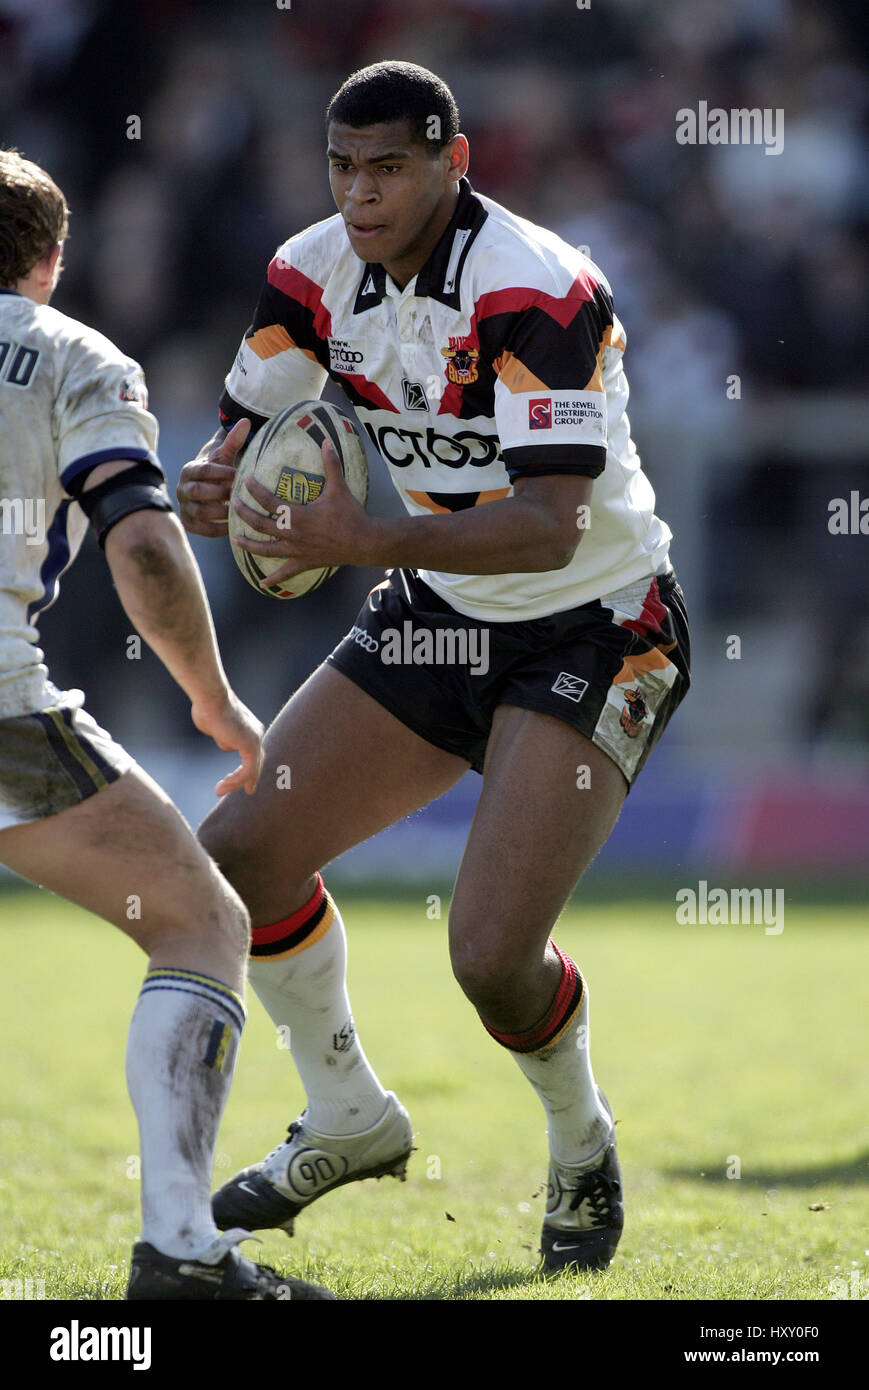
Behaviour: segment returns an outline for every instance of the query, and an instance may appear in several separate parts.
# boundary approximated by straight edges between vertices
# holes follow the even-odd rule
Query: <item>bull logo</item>
[[[459,385],[472,384],[478,380],[478,369],[479,349],[471,344],[470,334],[463,337],[449,337],[449,347],[441,349],[442,354],[447,360],[446,374],[450,382]]]
[[[633,738],[637,736],[643,723],[647,717],[648,709],[644,697],[638,689],[634,690],[629,689],[624,692],[625,705],[620,714],[620,724],[627,736]]]

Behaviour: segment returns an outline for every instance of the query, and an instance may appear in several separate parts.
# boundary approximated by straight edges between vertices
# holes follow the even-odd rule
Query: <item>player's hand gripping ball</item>
[[[240,497],[250,509],[267,516],[266,510],[243,486],[243,477],[252,475],[261,485],[292,506],[304,506],[316,501],[326,483],[321,451],[323,442],[330,439],[339,458],[348,489],[363,507],[368,497],[368,464],[363,443],[351,419],[334,405],[320,401],[305,401],[278,414],[264,425],[240,460],[231,497]],[[241,572],[255,589],[282,599],[295,598],[313,590],[334,573],[337,567],[324,567],[310,570],[265,588],[260,583],[286,563],[285,558],[258,556],[234,543],[240,537],[262,540],[263,536],[239,517],[230,503],[228,518],[228,530],[232,551]]]

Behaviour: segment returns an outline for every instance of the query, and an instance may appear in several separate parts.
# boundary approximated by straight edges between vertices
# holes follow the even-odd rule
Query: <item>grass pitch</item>
[[[350,988],[360,1038],[385,1085],[400,1093],[418,1131],[407,1182],[367,1182],[333,1192],[298,1220],[295,1240],[273,1233],[246,1254],[324,1283],[343,1298],[389,1300],[765,1300],[869,1297],[869,1129],[865,1108],[865,940],[859,907],[788,907],[781,936],[766,936],[762,926],[676,926],[672,900],[569,908],[556,934],[590,978],[592,1062],[616,1112],[628,1221],[615,1263],[604,1273],[542,1281],[535,1273],[546,1169],[545,1127],[540,1105],[509,1056],[487,1038],[449,972],[445,921],[429,921],[423,892],[416,901],[342,900],[350,937]],[[109,927],[48,895],[8,892],[0,896],[0,961],[5,988],[0,1031],[0,1297],[113,1300],[123,1297],[130,1249],[138,1230],[137,1131],[122,1072],[126,1029],[146,962],[137,949]],[[301,1106],[302,1091],[273,1027],[252,994],[240,1065],[218,1144],[215,1184],[272,1148]]]

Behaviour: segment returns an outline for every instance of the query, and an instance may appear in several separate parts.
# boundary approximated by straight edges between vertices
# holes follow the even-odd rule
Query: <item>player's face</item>
[[[332,195],[344,220],[352,248],[362,261],[381,263],[396,282],[402,286],[421,268],[438,242],[454,211],[458,182],[467,167],[467,141],[460,134],[433,158],[425,146],[413,140],[407,122],[400,121],[355,128],[332,121],[328,131],[328,154]]]

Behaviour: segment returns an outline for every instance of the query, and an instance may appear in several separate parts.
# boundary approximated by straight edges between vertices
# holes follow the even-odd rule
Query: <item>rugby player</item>
[[[105,918],[130,936],[149,956],[148,970],[132,1016],[127,1046],[127,1079],[140,1130],[142,1233],[134,1247],[128,1298],[262,1300],[332,1298],[330,1293],[246,1260],[236,1247],[246,1230],[217,1231],[210,1209],[210,1179],[217,1131],[231,1082],[245,1011],[243,1000],[249,918],[238,896],[222,878],[169,798],[84,710],[81,690],[60,691],[51,684],[38,644],[37,617],[57,596],[60,576],[75,557],[90,522],[96,532],[127,615],[190,699],[192,721],[222,749],[238,751],[242,764],[218,783],[217,792],[253,791],[260,773],[262,725],[231,690],[223,671],[199,571],[166,492],[141,368],[102,335],[48,306],[59,277],[69,215],[64,196],[45,172],[15,151],[1,150],[0,163],[0,478],[5,523],[0,568],[0,860],[18,873]],[[134,891],[140,899],[141,917],[127,911]]]
[[[320,395],[327,378],[339,383],[380,453],[409,515],[401,520],[368,515],[350,496],[329,440],[322,443],[327,482],[318,501],[275,521],[279,500],[250,479],[247,492],[273,514],[266,520],[239,499],[236,510],[263,535],[246,546],[257,555],[287,557],[269,583],[324,564],[388,566],[345,639],[284,707],[265,737],[266,766],[292,766],[292,797],[264,775],[250,799],[231,792],[202,823],[200,838],[244,899],[253,919],[250,979],[275,1023],[289,1029],[291,1051],[307,1094],[307,1108],[268,1158],[236,1175],[214,1197],[217,1225],[291,1228],[298,1211],[337,1185],[376,1174],[404,1175],[412,1134],[407,1112],[374,1075],[356,1036],[345,985],[345,931],[319,870],[333,858],[445,792],[470,767],[482,774],[482,789],[450,905],[449,940],[453,971],[491,1037],[511,1053],[545,1106],[550,1154],[542,1259],[546,1272],[607,1266],[624,1224],[613,1114],[592,1073],[587,984],[579,968],[550,938],[554,924],[583,871],[607,840],[630,786],[688,687],[688,635],[682,596],[668,557],[670,529],[654,515],[654,496],[629,435],[623,332],[604,274],[581,252],[474,191],[466,178],[469,152],[452,95],[440,78],[414,65],[388,61],[352,74],[327,111],[329,178],[338,214],[293,236],[278,249],[221,399],[221,428],[182,473],[178,491],[183,523],[197,535],[223,536],[241,429],[255,429],[284,407]],[[386,630],[427,635],[433,650],[487,650],[487,665],[386,663]]]

